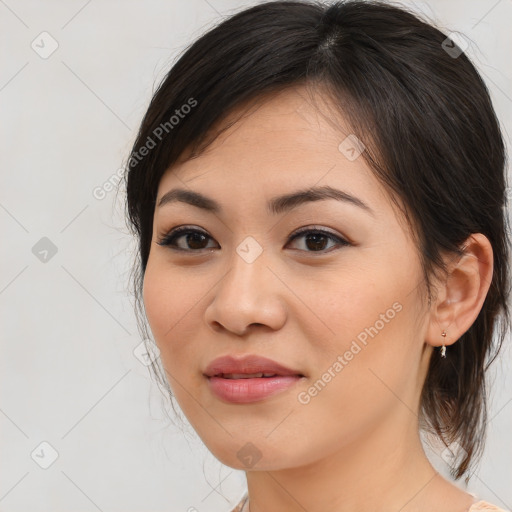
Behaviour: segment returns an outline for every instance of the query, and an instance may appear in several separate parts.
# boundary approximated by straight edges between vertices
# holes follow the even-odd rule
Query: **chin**
[[[279,450],[264,439],[260,442],[247,440],[239,441],[232,439],[229,446],[212,446],[205,443],[209,451],[223,464],[234,469],[246,471],[253,470],[279,470],[299,465],[299,462],[290,457],[290,452],[284,453]],[[289,449],[296,451],[297,447]]]

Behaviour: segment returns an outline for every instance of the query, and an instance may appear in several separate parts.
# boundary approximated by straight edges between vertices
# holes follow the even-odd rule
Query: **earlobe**
[[[456,342],[472,325],[480,312],[488,292],[491,283],[493,271],[493,250],[489,241],[481,232],[469,236],[463,245],[464,254],[459,258],[454,258],[447,266],[447,278],[438,285],[437,300],[431,304],[430,318],[425,342],[433,346],[449,346]]]

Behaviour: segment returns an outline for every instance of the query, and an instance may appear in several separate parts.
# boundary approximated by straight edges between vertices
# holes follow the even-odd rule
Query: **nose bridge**
[[[262,246],[253,236],[247,236],[236,247],[229,261],[230,268],[226,277],[227,281],[223,284],[229,288],[229,293],[233,293],[236,299],[245,301],[251,298],[255,298],[268,273],[267,265],[267,259]]]
[[[261,245],[252,237],[246,237],[234,250],[228,261],[229,267],[220,281],[206,312],[206,320],[210,323],[217,323],[229,330],[241,333],[251,324],[262,324],[276,329],[284,319],[284,311],[276,295],[278,290],[273,288],[276,284],[275,280],[267,267],[268,261]]]

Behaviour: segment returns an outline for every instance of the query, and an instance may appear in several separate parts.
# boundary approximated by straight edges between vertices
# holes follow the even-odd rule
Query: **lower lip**
[[[295,374],[294,376],[280,376],[264,378],[230,379],[219,377],[208,377],[210,388],[214,394],[223,400],[234,403],[248,403],[260,401],[271,396],[288,389],[303,378]]]

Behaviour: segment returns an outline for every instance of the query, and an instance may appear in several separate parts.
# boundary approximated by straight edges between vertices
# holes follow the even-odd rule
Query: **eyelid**
[[[307,233],[311,231],[318,232],[331,236],[345,242],[350,243],[349,239],[337,233],[322,226],[314,225],[306,226],[298,229],[290,235],[290,240],[294,239],[294,238],[303,234],[303,233]]]

